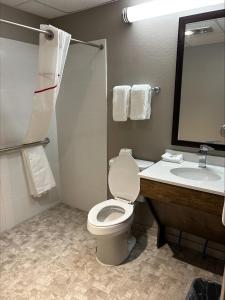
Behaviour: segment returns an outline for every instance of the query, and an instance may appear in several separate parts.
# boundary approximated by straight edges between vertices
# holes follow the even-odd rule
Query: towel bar
[[[50,139],[48,137],[44,139],[44,140],[31,143],[24,144],[13,146],[6,147],[2,148],[0,148],[0,154],[1,154],[12,151],[19,150],[21,149],[30,147],[40,145],[48,145],[46,144],[50,143]]]
[[[161,91],[161,87],[159,86],[155,86],[157,87],[151,87],[151,91],[156,94],[159,94]],[[112,91],[112,90],[111,89],[111,91]]]
[[[157,87],[152,87],[151,89],[155,94],[159,94],[161,90],[161,87],[159,86],[155,86]]]

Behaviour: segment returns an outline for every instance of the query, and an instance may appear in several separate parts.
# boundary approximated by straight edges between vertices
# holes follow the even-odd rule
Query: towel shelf
[[[48,137],[44,139],[44,140],[31,143],[24,144],[13,146],[6,147],[2,148],[0,148],[0,154],[5,154],[3,153],[19,150],[25,148],[31,147],[39,145],[48,145],[46,144],[50,143],[50,139]]]

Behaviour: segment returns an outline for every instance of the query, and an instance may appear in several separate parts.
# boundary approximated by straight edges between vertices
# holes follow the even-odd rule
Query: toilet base
[[[136,238],[127,232],[125,232],[120,235],[107,237],[108,236],[97,236],[97,240],[96,257],[97,261],[101,263],[101,264],[113,266],[118,265],[125,261],[134,247],[136,243]]]

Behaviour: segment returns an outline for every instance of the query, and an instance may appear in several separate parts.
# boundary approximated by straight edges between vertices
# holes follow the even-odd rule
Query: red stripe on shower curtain
[[[45,91],[53,89],[57,87],[57,85],[50,87],[40,90],[37,90],[33,93],[37,94],[35,93],[40,93]]]

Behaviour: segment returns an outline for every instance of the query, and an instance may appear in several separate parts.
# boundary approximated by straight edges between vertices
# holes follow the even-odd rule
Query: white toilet
[[[132,156],[126,153],[122,153],[111,162],[108,178],[109,187],[114,199],[104,201],[96,205],[89,211],[87,225],[88,230],[97,238],[97,245],[96,252],[97,260],[104,264],[111,265],[117,265],[123,262],[128,256],[135,244],[136,240],[131,234],[130,230],[133,219],[134,205],[134,201],[138,198],[140,187],[140,180],[138,176],[140,169],[137,162],[143,166],[148,167],[154,163],[138,160],[136,161]]]

